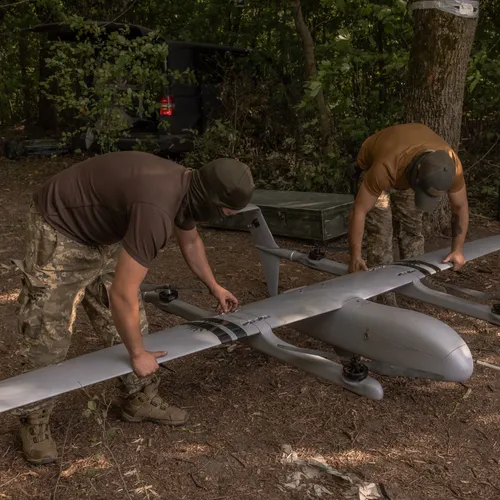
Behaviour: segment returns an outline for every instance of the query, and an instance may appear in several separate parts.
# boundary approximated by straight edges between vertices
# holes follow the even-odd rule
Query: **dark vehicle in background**
[[[168,84],[166,88],[158,89],[157,97],[160,111],[153,116],[140,116],[135,112],[126,111],[130,126],[127,137],[121,137],[117,145],[122,150],[132,149],[139,141],[143,144],[149,144],[157,154],[180,153],[187,152],[192,149],[194,137],[205,132],[210,122],[218,117],[221,110],[220,90],[228,70],[234,65],[235,58],[248,56],[251,50],[247,49],[221,45],[171,40],[162,40],[168,47],[168,55],[165,61],[164,68],[168,76]],[[47,42],[59,40],[67,42],[77,41],[78,33],[67,24],[55,23],[36,26],[28,31],[45,34]],[[104,27],[107,34],[120,30],[126,26],[129,28],[128,38],[144,37],[153,30],[136,25],[119,23],[103,23],[96,23]],[[197,83],[183,83],[171,77],[171,71],[183,73],[187,70],[193,71]],[[95,142],[88,135],[73,146],[83,149],[93,149]],[[36,145],[30,147],[6,147],[6,156],[9,152],[24,150],[24,154],[36,154]],[[38,142],[47,148],[47,139]],[[41,70],[40,79],[44,77]]]

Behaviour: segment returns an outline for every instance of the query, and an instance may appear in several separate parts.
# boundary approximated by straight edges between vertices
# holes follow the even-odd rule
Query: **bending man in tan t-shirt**
[[[352,209],[349,228],[349,242],[351,257],[348,272],[354,272],[393,262],[392,247],[393,227],[392,214],[399,225],[397,235],[401,260],[424,254],[424,239],[422,227],[422,212],[430,212],[436,207],[441,196],[447,193],[451,206],[452,216],[451,220],[452,236],[451,250],[443,262],[453,262],[453,270],[459,270],[466,262],[462,250],[468,228],[469,216],[466,190],[461,162],[456,154],[446,142],[424,124],[413,123],[392,126],[381,130],[365,140],[358,155],[358,163],[363,172],[363,179]],[[367,262],[363,260],[361,251],[366,220]]]

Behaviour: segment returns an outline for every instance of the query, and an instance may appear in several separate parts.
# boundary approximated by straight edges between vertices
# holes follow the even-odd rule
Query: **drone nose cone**
[[[444,360],[443,373],[448,381],[463,382],[469,379],[473,372],[473,359],[470,351],[467,345],[464,342],[464,344],[452,351]]]

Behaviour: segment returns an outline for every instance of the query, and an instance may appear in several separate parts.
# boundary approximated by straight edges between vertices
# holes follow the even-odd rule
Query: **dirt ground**
[[[232,345],[211,350],[172,362],[162,373],[162,391],[172,403],[189,409],[192,417],[186,426],[176,430],[151,424],[126,424],[117,418],[117,393],[114,381],[64,395],[54,415],[52,429],[59,446],[60,461],[45,467],[31,467],[23,459],[17,439],[17,423],[13,415],[2,414],[0,437],[0,498],[11,499],[200,499],[307,499],[305,490],[295,491],[283,487],[295,470],[293,465],[282,463],[283,445],[290,445],[301,459],[320,455],[329,466],[384,485],[391,500],[500,499],[499,457],[500,431],[500,372],[476,365],[472,378],[465,384],[428,382],[376,376],[386,391],[384,400],[376,402],[362,398],[242,346]],[[0,379],[10,377],[16,368],[16,300],[20,284],[20,274],[10,265],[10,258],[23,256],[25,215],[30,193],[48,176],[75,160],[41,160],[11,162],[0,160],[0,244]],[[247,233],[201,230],[208,256],[220,283],[232,291],[243,304],[266,297],[266,286]],[[401,300],[401,305],[437,317],[455,329],[468,343],[475,359],[500,365],[498,350],[500,329],[481,321],[419,303]],[[148,275],[148,282],[169,283],[195,290],[181,290],[181,298],[209,309],[216,305],[188,270],[177,247],[172,243],[162,254]],[[490,292],[500,293],[498,253],[469,264],[460,273],[444,272],[442,278]],[[281,271],[281,290],[323,280],[327,276],[285,261]],[[70,357],[101,347],[83,312],[79,310]],[[472,217],[469,239],[498,233],[500,224]],[[152,331],[183,322],[147,306]],[[92,395],[111,405],[104,422],[85,411]],[[298,345],[319,349],[321,344],[284,328],[276,333]],[[323,498],[344,498],[342,482],[322,479],[322,484],[334,494]],[[428,249],[446,247],[447,238],[427,242]],[[278,240],[280,246],[307,249],[304,243]],[[346,254],[328,252],[329,259],[346,261]]]

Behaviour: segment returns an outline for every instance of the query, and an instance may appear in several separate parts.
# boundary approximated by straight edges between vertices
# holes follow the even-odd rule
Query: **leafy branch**
[[[57,112],[68,116],[75,124],[72,131],[63,134],[63,140],[67,143],[77,135],[84,133],[91,141],[95,140],[104,153],[114,150],[120,137],[128,136],[131,125],[138,119],[145,119],[156,116],[158,111],[159,92],[168,86],[168,77],[164,67],[164,61],[168,54],[168,45],[160,40],[155,32],[150,33],[146,36],[133,39],[128,38],[128,26],[118,31],[107,34],[104,27],[74,19],[70,24],[78,33],[76,42],[57,41],[52,45],[51,56],[45,61],[52,74],[41,85],[46,96],[54,102]]]

